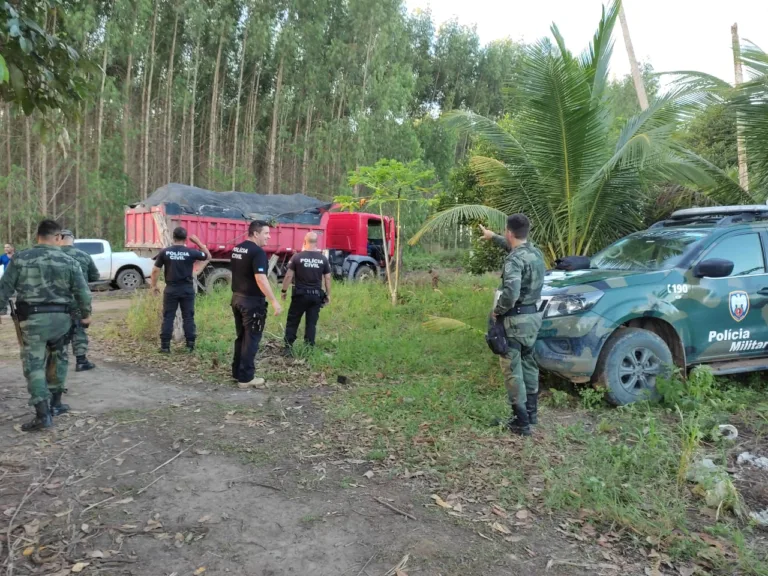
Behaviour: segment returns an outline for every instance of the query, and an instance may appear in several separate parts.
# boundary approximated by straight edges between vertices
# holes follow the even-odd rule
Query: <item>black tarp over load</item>
[[[210,217],[255,220],[260,219],[282,223],[319,224],[322,211],[329,210],[332,204],[299,193],[290,195],[265,195],[253,193],[233,192],[215,192],[187,185],[172,183],[158,189],[144,201],[138,204],[149,207],[165,204],[167,215],[190,214]]]

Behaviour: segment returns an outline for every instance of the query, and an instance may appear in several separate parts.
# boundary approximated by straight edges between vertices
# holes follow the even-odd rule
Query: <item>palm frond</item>
[[[459,136],[472,135],[489,145],[502,160],[515,160],[519,163],[527,163],[525,150],[518,140],[511,134],[500,127],[496,122],[477,114],[466,111],[458,110],[446,113],[441,116],[441,120],[447,129],[455,131]]]
[[[482,205],[458,205],[431,216],[408,242],[412,247],[427,233],[440,230],[453,229],[462,224],[472,221],[482,221],[487,222],[490,228],[497,230],[503,230],[506,224],[507,215],[497,209]]]
[[[468,330],[479,334],[483,334],[482,331],[466,323],[456,319],[443,317],[434,316],[430,315],[428,320],[422,323],[423,328],[432,332],[452,332]]]
[[[587,49],[580,57],[581,64],[587,74],[587,80],[591,86],[591,92],[593,100],[598,101],[602,99],[608,79],[608,70],[613,48],[613,43],[612,39],[616,21],[621,7],[621,0],[615,0],[606,12],[605,7],[602,8],[602,17],[592,41]]]

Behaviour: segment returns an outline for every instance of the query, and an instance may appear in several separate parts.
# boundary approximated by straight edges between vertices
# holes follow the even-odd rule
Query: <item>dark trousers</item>
[[[232,365],[232,377],[242,383],[249,382],[255,377],[255,359],[263,333],[264,321],[266,314],[266,304],[254,307],[254,304],[233,302],[231,306],[234,314],[236,337]]]
[[[287,316],[285,336],[285,341],[288,346],[292,346],[297,338],[297,333],[302,317],[306,314],[304,341],[310,345],[315,345],[316,328],[322,303],[322,297],[299,294],[294,292],[291,301]]]
[[[187,290],[183,291],[166,289],[164,293],[163,304],[163,318],[160,338],[162,342],[170,342],[172,338],[173,326],[177,310],[180,306],[182,316],[184,333],[187,342],[195,342],[196,338],[196,328],[194,318],[194,314],[195,294],[193,290]]]

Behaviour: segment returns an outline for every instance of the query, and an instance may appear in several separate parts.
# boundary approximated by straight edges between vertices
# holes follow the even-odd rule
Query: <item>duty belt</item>
[[[16,304],[17,310],[26,316],[43,313],[65,313],[69,314],[71,309],[70,305],[66,304],[31,304],[24,302],[17,302]]]
[[[525,314],[532,314],[538,312],[538,307],[534,304],[529,305],[519,305],[515,306],[505,313],[503,316],[513,316]]]

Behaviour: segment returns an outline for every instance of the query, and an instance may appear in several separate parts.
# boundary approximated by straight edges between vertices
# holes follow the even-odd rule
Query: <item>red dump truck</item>
[[[385,274],[384,246],[388,249],[390,259],[394,257],[396,227],[393,219],[385,216],[382,235],[382,218],[376,214],[339,212],[329,203],[300,194],[288,195],[264,195],[235,192],[219,193],[179,184],[170,184],[157,190],[148,199],[125,208],[125,248],[143,256],[154,257],[166,244],[168,233],[178,226],[186,228],[189,234],[195,234],[210,249],[213,259],[198,278],[204,288],[227,285],[231,282],[230,255],[233,247],[246,239],[249,222],[258,219],[269,221],[272,227],[270,243],[264,248],[270,258],[270,277],[276,281],[284,276],[289,258],[301,250],[305,234],[310,231],[318,233],[318,248],[328,256],[335,277],[356,280],[370,280]]]

